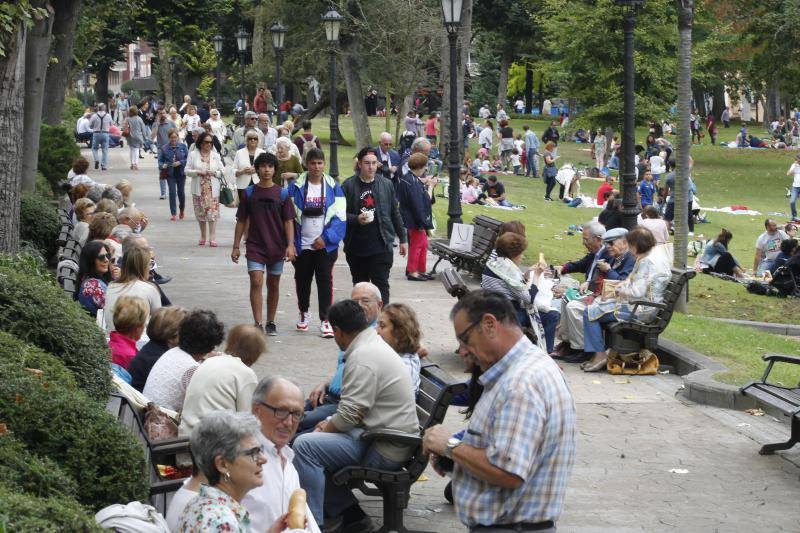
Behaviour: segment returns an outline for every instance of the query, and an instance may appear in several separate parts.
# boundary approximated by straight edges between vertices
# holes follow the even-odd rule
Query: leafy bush
[[[16,491],[11,487],[0,484],[0,531],[31,531],[51,533],[58,533],[67,531],[94,532],[104,532],[103,528],[97,525],[92,514],[74,500],[62,497],[38,498],[34,496]]]
[[[46,262],[40,251],[35,247],[29,243],[22,243],[18,252],[14,254],[4,253],[0,254],[0,269],[9,269],[37,277],[43,282],[53,285],[57,283],[56,278],[48,271]]]
[[[0,265],[0,330],[5,331],[58,357],[73,373],[79,386],[96,400],[105,401],[110,389],[110,353],[103,334],[95,325],[94,319],[56,285],[24,272],[19,271],[12,267]]]
[[[78,390],[78,386],[72,372],[64,366],[63,362],[53,355],[43,351],[37,347],[26,343],[11,334],[0,331],[0,366],[12,365],[16,368],[21,368],[37,370],[42,372],[41,377],[47,384],[56,384],[70,390]]]
[[[78,119],[84,112],[84,106],[82,102],[76,98],[72,97],[67,97],[64,102],[64,106],[62,112],[62,120],[68,123],[68,127],[76,124]]]
[[[77,483],[68,475],[53,461],[48,458],[41,458],[32,454],[25,448],[24,444],[13,436],[9,431],[0,435],[0,478],[9,487],[39,497],[60,497],[75,498],[77,491]]]
[[[57,383],[51,383],[13,364],[0,364],[0,411],[8,428],[34,454],[54,461],[77,482],[77,498],[83,504],[96,510],[113,503],[145,499],[148,494],[148,481],[142,447],[128,431],[101,405],[87,397],[82,391],[69,389]]]
[[[24,193],[21,198],[20,219],[20,240],[29,242],[35,246],[45,258],[51,258],[56,254],[57,250],[56,240],[60,230],[60,223],[56,208],[51,201],[36,193]]]
[[[65,180],[74,160],[80,156],[80,150],[75,142],[74,135],[72,131],[61,125],[55,126],[42,123],[39,144],[38,169],[46,177],[51,189],[55,194],[59,193],[59,182]]]

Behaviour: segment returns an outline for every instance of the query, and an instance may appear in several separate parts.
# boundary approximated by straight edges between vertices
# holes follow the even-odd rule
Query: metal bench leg
[[[779,443],[764,445],[759,452],[760,455],[772,455],[775,451],[791,449],[796,444],[800,442],[800,418],[793,416],[791,423],[791,432],[790,439],[783,443]]]
[[[408,529],[404,526],[403,517],[404,511],[407,506],[410,495],[410,487],[406,485],[396,484],[384,484],[383,489],[383,526],[379,529],[377,533],[432,533],[434,532],[417,531]]]
[[[436,269],[438,265],[443,259],[440,255],[428,274],[431,275],[435,275],[436,273]]]

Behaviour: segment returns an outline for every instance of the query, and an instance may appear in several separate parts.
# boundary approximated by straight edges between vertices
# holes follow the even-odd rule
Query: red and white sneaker
[[[320,331],[323,338],[334,338],[334,333],[332,327],[328,321],[325,320],[320,322]]]
[[[309,322],[309,313],[299,312],[299,319],[296,325],[296,331],[308,331],[309,327],[308,320]]]

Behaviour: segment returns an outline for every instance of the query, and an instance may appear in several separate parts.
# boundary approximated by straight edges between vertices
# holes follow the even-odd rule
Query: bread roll
[[[541,251],[539,254],[539,263],[541,264],[545,264],[545,258],[543,253]]]
[[[288,524],[291,529],[305,529],[306,519],[306,491],[302,489],[296,489],[291,495],[288,507]]]

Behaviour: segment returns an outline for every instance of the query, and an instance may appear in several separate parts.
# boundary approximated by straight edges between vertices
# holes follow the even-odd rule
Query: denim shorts
[[[266,270],[269,275],[281,275],[283,271],[284,265],[284,261],[282,260],[266,265],[255,261],[247,260],[247,266],[248,272],[257,271],[262,271]]]

